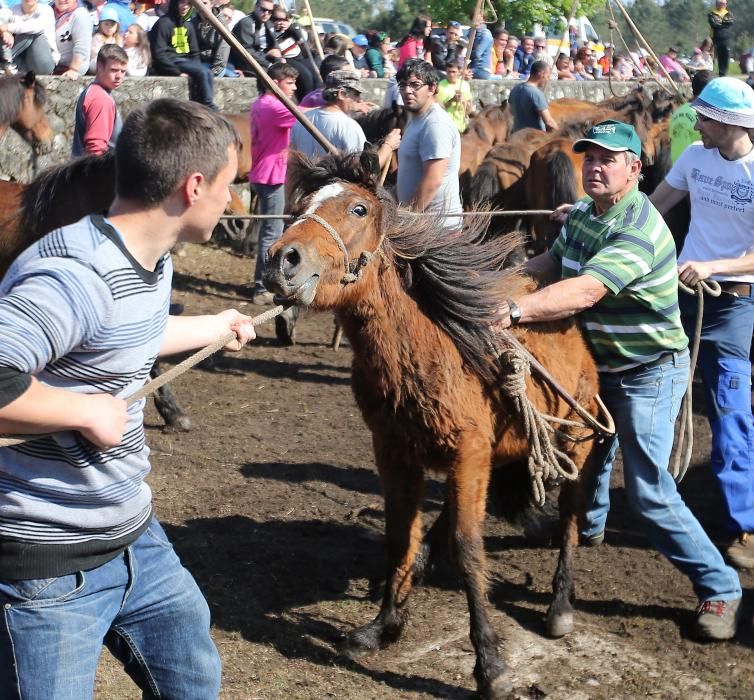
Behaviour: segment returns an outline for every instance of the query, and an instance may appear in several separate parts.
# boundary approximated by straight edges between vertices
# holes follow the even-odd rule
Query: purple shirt
[[[322,95],[323,89],[319,88],[307,94],[301,101],[299,105],[300,107],[311,108],[321,107],[325,105]]]
[[[251,133],[252,168],[249,175],[249,181],[253,183],[271,185],[283,184],[286,179],[287,157],[290,140],[290,130],[296,121],[295,117],[277,97],[271,93],[265,93],[252,104],[250,113]]]

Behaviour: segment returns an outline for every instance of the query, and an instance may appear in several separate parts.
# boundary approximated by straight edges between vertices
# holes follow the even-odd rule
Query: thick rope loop
[[[676,482],[680,483],[688,471],[692,455],[694,438],[693,431],[693,380],[697,362],[702,329],[704,309],[704,294],[714,297],[719,297],[722,291],[720,285],[717,281],[709,279],[699,281],[692,288],[679,280],[678,284],[681,291],[687,294],[697,296],[697,311],[695,320],[694,333],[691,339],[691,349],[689,378],[686,392],[683,399],[680,411],[679,426],[674,457],[670,466],[670,472]]]
[[[526,391],[526,378],[531,372],[531,367],[528,357],[514,348],[506,347],[499,353],[499,359],[510,371],[506,373],[501,388],[503,392],[512,402],[523,424],[524,433],[530,448],[527,466],[532,484],[532,498],[542,507],[546,499],[546,484],[564,480],[573,481],[578,478],[579,471],[577,466],[567,454],[553,445],[552,434],[558,435],[560,431],[555,431],[547,422],[561,422],[557,418],[539,413],[528,398]]]

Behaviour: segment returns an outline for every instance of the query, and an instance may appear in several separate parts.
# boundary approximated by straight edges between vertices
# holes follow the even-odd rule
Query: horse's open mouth
[[[268,287],[272,287],[276,302],[283,303],[294,303],[304,306],[308,306],[313,302],[319,280],[319,274],[314,274],[300,285],[294,286],[287,283],[280,284],[276,283],[271,285],[268,282]]]

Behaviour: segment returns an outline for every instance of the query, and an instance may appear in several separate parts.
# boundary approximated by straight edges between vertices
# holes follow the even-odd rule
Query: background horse
[[[0,77],[0,138],[4,134],[8,126],[12,126],[16,130],[26,139],[33,143],[46,145],[51,143],[54,135],[45,114],[45,107],[47,99],[47,93],[43,85],[37,81],[33,72],[29,72],[22,76],[8,76]]]
[[[107,212],[115,196],[115,161],[113,152],[109,151],[101,156],[87,156],[73,160],[68,164],[47,170],[28,185],[0,180],[0,279],[20,253],[52,230],[75,222],[88,214]],[[155,392],[155,406],[167,425],[182,430],[190,430],[191,423],[169,386],[165,385]],[[156,376],[161,372],[156,362],[151,376]]]
[[[348,634],[346,647],[353,652],[369,651],[398,638],[406,618],[406,606],[414,575],[421,572],[421,502],[425,472],[434,471],[447,474],[446,523],[439,528],[460,568],[470,610],[470,634],[477,658],[474,675],[484,698],[505,698],[510,688],[485,606],[485,558],[481,530],[491,469],[526,460],[530,447],[520,420],[500,387],[508,374],[490,349],[500,342],[491,329],[503,300],[532,289],[532,283],[514,270],[499,270],[506,256],[519,242],[511,238],[480,245],[480,226],[448,234],[434,218],[418,218],[398,209],[378,185],[379,169],[376,154],[328,156],[315,163],[300,158],[289,165],[293,211],[303,212],[272,248],[264,284],[282,298],[315,308],[334,310],[354,351],[352,387],[363,416],[372,433],[375,455],[384,494],[388,571],[381,610],[373,622]],[[597,388],[597,369],[574,322],[560,321],[514,332],[580,402],[594,413]],[[581,490],[577,481],[567,481],[561,490],[560,507],[563,535],[547,623],[550,634],[563,635],[573,628],[572,557],[577,541],[577,514],[581,509]],[[571,413],[563,400],[530,376],[526,379],[528,396],[539,409],[560,417]],[[593,448],[593,439],[561,444],[579,466],[584,466]],[[584,429],[574,428],[574,436],[586,437]]]

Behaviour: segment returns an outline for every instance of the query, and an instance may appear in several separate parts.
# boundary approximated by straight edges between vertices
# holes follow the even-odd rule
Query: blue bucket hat
[[[749,128],[754,128],[754,90],[742,80],[728,77],[718,77],[708,83],[698,97],[691,105],[697,113],[724,124]]]
[[[367,47],[369,43],[367,37],[363,34],[359,34],[354,36],[352,40],[353,44],[362,47]]]
[[[592,144],[614,152],[630,151],[639,156],[641,155],[641,141],[634,127],[628,124],[614,120],[606,120],[593,126],[586,131],[585,137],[574,142],[573,151],[577,153],[583,152]]]

